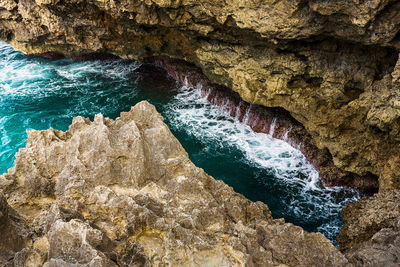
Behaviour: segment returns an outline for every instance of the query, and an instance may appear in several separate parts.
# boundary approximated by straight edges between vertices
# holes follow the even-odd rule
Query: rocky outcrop
[[[3,0],[0,4],[0,37],[21,51],[53,58],[70,57],[77,59],[111,58],[115,55],[126,58],[141,59],[165,56],[194,63],[211,82],[235,90],[248,104],[284,108],[311,136],[309,143],[319,151],[328,150],[334,164],[321,165],[320,172],[329,167],[329,173],[336,167],[366,177],[370,187],[379,175],[380,193],[371,199],[348,205],[343,212],[345,224],[338,239],[341,248],[352,264],[359,265],[398,265],[398,210],[400,127],[400,2],[395,0],[349,1],[344,0],[220,1],[200,0],[91,1],[85,0]],[[0,221],[10,233],[22,233],[16,246],[5,250],[2,260],[22,265],[28,261],[40,265],[43,261],[55,266],[67,263],[100,265],[155,264],[162,261],[202,265],[206,259],[218,264],[237,264],[344,265],[346,261],[321,235],[304,233],[300,228],[272,220],[265,205],[249,202],[221,183],[215,181],[191,164],[181,147],[155,115],[142,118],[142,104],[116,121],[97,117],[94,123],[78,117],[66,134],[58,131],[31,132],[26,148],[18,154],[15,168],[1,178],[1,186],[12,208],[2,205]],[[356,187],[365,180],[336,175]],[[23,235],[24,223],[29,226],[29,235]],[[7,216],[14,209],[21,215]],[[209,96],[211,101],[218,102],[218,97]],[[259,130],[261,124],[256,123],[252,127]]]
[[[374,235],[373,235],[371,239],[365,242],[358,244],[345,252],[346,257],[350,260],[350,262],[356,266],[400,266],[400,229],[397,225],[396,229],[390,228],[384,228],[382,229]]]
[[[379,193],[370,198],[365,198],[355,203],[349,204],[343,209],[342,214],[344,224],[338,237],[337,240],[341,249],[349,260],[356,266],[400,266],[400,191],[396,190]]]
[[[377,194],[370,198],[365,198],[360,200],[355,203],[350,203],[343,208],[342,213],[344,224],[337,239],[341,249],[347,249],[355,245],[355,244],[364,242],[370,239],[371,237],[382,229],[387,228],[391,228],[395,229],[400,219],[400,191],[396,190]]]
[[[308,233],[299,227],[273,219],[267,206],[260,202],[251,202],[222,182],[209,176],[190,161],[187,154],[165,124],[153,106],[146,102],[141,102],[115,120],[96,115],[94,121],[80,117],[74,119],[68,131],[63,132],[52,129],[44,131],[28,131],[27,145],[17,153],[14,167],[0,177],[0,187],[9,204],[18,214],[11,216],[10,210],[3,198],[0,204],[2,214],[0,231],[7,230],[9,235],[22,242],[15,242],[15,247],[9,247],[6,254],[0,254],[0,261],[8,266],[105,266],[162,266],[166,265],[185,266],[274,266],[281,264],[297,266],[348,266],[348,261],[321,233]],[[27,234],[18,239],[17,229],[27,229]],[[18,225],[11,220],[17,215],[21,217]],[[9,240],[2,237],[0,248]]]
[[[25,228],[24,223],[22,219],[7,203],[7,201],[4,196],[0,193],[0,252],[0,265],[3,266],[11,259],[13,259],[15,254],[24,248],[27,244],[27,231]]]
[[[39,53],[50,52],[74,57],[86,54],[92,59],[94,53],[109,53],[126,58],[141,59],[154,56],[166,56],[183,59],[196,64],[212,82],[228,87],[239,93],[242,99],[249,103],[271,107],[282,107],[304,126],[313,139],[314,145],[321,149],[327,148],[333,157],[335,165],[345,170],[359,174],[381,176],[381,189],[395,187],[399,184],[385,181],[394,175],[393,163],[399,159],[400,110],[399,99],[400,3],[395,0],[354,1],[336,0],[230,1],[190,0],[102,1],[74,0],[5,0],[0,3],[0,38],[9,42],[15,47],[27,53]]]

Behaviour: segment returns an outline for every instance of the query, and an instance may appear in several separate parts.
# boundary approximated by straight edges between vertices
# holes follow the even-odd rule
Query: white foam
[[[88,78],[99,76],[117,81],[126,81],[132,73],[141,64],[136,62],[124,60],[81,62],[73,62],[69,60],[62,60],[50,63],[40,61],[40,59],[28,58],[20,53],[15,51],[7,44],[0,42],[0,98],[13,97],[30,96],[40,98],[52,94],[70,94],[71,92],[64,90],[69,87],[74,90],[78,90],[83,87],[77,88],[77,84],[84,85],[89,83],[92,88],[97,85],[101,85],[101,81],[96,82],[95,78]],[[61,93],[56,91],[62,89]]]
[[[269,135],[272,136],[273,136],[274,132],[275,132],[276,122],[276,118],[273,118],[273,119],[270,126]]]
[[[343,205],[360,197],[356,191],[348,188],[340,187],[325,187],[321,181],[317,170],[310,164],[302,153],[285,142],[272,137],[276,121],[274,120],[269,134],[256,133],[247,125],[232,117],[224,110],[211,104],[205,99],[201,97],[200,91],[183,86],[179,91],[174,100],[170,102],[167,111],[167,117],[171,118],[171,123],[175,128],[183,130],[194,136],[206,145],[212,142],[222,147],[230,146],[240,150],[246,158],[248,164],[264,170],[272,175],[287,187],[288,192],[300,192],[294,197],[286,198],[282,196],[287,214],[303,220],[311,220],[317,218],[336,218],[333,220],[341,220],[337,217]],[[333,240],[339,229],[340,222],[336,221],[326,225],[321,225],[318,229],[323,232]],[[271,179],[270,176],[264,179]],[[285,135],[287,140],[287,132]]]
[[[236,118],[232,118],[228,113],[206,101],[198,90],[194,90],[187,87],[182,87],[174,102],[170,104],[169,111],[174,113],[170,115],[174,124],[184,128],[199,139],[207,142],[211,142],[233,146],[241,150],[246,156],[249,163],[256,164],[261,168],[265,168],[273,172],[273,175],[290,183],[300,183],[305,185],[305,189],[315,189],[319,183],[318,173],[315,169],[306,159],[299,150],[292,147],[284,141],[273,138],[269,135],[255,132],[247,125],[241,122]],[[304,175],[297,175],[300,173]]]
[[[289,126],[291,127],[287,130],[286,130],[282,139],[283,141],[287,142],[288,140],[288,135],[291,131],[292,130],[292,126]]]

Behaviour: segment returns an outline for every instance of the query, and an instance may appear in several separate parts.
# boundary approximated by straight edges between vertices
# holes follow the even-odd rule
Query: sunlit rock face
[[[68,131],[63,132],[52,129],[41,131],[29,131],[26,147],[17,153],[14,167],[0,177],[0,187],[8,201],[1,199],[0,229],[25,229],[26,235],[12,235],[19,241],[4,254],[0,254],[0,262],[18,266],[65,266],[73,264],[77,266],[158,266],[164,265],[185,266],[274,266],[281,264],[292,266],[309,266],[322,264],[329,266],[347,266],[348,260],[320,233],[308,233],[299,227],[273,219],[267,206],[260,202],[251,202],[222,182],[209,176],[190,161],[187,154],[165,124],[153,106],[146,102],[141,102],[115,120],[97,115],[93,122],[80,116],[74,119]],[[20,226],[10,220],[11,206],[20,218]]]
[[[393,0],[359,1],[332,0],[304,1],[293,0],[275,1],[217,1],[201,0],[168,1],[150,0],[143,1],[31,0],[7,0],[0,3],[0,37],[26,53],[54,52],[46,56],[65,54],[71,57],[82,58],[82,54],[90,53],[89,58],[100,53],[111,53],[122,57],[139,59],[163,55],[186,60],[197,65],[211,81],[228,87],[239,93],[242,99],[250,103],[273,107],[284,107],[297,120],[302,123],[320,149],[327,148],[333,156],[334,162],[340,168],[362,175],[375,175],[387,180],[394,171],[390,162],[398,161],[400,121],[399,74],[398,56],[400,47],[400,2]],[[389,181],[380,183],[382,188],[394,188],[396,184]]]

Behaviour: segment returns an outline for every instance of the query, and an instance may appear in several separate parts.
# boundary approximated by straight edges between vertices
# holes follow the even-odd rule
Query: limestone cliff
[[[328,148],[336,165],[343,169],[363,175],[381,176],[381,189],[399,187],[398,183],[387,182],[394,172],[392,163],[399,161],[400,101],[398,92],[400,80],[400,63],[398,54],[400,49],[400,2],[395,0],[284,0],[278,1],[256,0],[226,0],[222,1],[200,0],[142,0],[138,1],[90,0],[3,0],[0,4],[0,37],[25,53],[58,52],[72,57],[88,53],[111,53],[122,57],[139,59],[162,55],[183,59],[196,64],[212,81],[226,86],[239,93],[245,101],[256,104],[283,107],[305,126],[319,148]]]
[[[273,219],[267,206],[260,202],[251,202],[222,182],[209,176],[190,161],[187,154],[165,124],[153,106],[146,102],[141,102],[119,118],[113,120],[97,115],[93,121],[80,117],[75,118],[68,131],[63,132],[52,129],[44,131],[29,131],[26,146],[17,153],[14,167],[0,177],[0,187],[8,201],[9,207],[4,197],[0,195],[0,264],[8,266],[92,266],[275,266],[282,264],[293,266],[348,266],[348,260],[320,233],[308,233],[299,227]]]

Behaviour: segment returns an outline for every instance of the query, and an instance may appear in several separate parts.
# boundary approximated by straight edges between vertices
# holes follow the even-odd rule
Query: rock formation
[[[6,264],[10,259],[13,259],[15,254],[23,249],[27,244],[27,231],[25,227],[22,219],[7,203],[7,201],[4,196],[0,193],[0,252],[0,265],[2,266]]]
[[[297,120],[302,123],[313,138],[315,145],[321,149],[327,148],[332,155],[335,165],[345,170],[373,177],[381,176],[382,181],[393,173],[389,163],[398,160],[400,121],[400,102],[398,94],[400,71],[399,51],[400,47],[400,3],[395,0],[351,1],[343,0],[289,0],[277,1],[245,0],[217,1],[170,0],[122,1],[54,0],[5,0],[0,3],[0,38],[11,43],[15,47],[27,53],[39,53],[52,52],[47,56],[64,54],[71,57],[92,58],[101,53],[109,53],[123,57],[139,59],[162,55],[186,60],[197,65],[211,81],[235,90],[248,103],[285,108]],[[392,187],[397,185],[383,181],[380,185]]]
[[[164,266],[169,264],[183,266],[275,266],[282,264],[293,266],[348,266],[348,260],[320,233],[308,233],[299,227],[273,219],[267,206],[260,202],[251,202],[222,182],[216,180],[194,165],[178,141],[171,133],[153,106],[146,102],[141,102],[115,120],[104,118],[99,113],[93,121],[80,117],[74,119],[68,131],[63,132],[52,129],[41,131],[29,130],[26,146],[17,153],[14,167],[0,177],[0,187],[7,199],[10,208],[4,198],[0,197],[0,231],[2,237],[0,241],[0,264],[7,266],[112,266]]]
[[[342,210],[342,216],[344,221],[344,225],[337,239],[340,247],[350,261],[357,266],[400,266],[400,190],[392,190],[387,192],[381,192],[368,199],[362,199],[355,203],[349,204]]]
[[[400,2],[395,0],[291,0],[273,1],[251,0],[196,1],[192,0],[99,1],[79,0],[2,0],[0,4],[0,38],[23,52],[52,58],[69,57],[77,59],[109,58],[113,55],[141,60],[166,56],[192,62],[213,83],[232,89],[247,103],[286,109],[308,132],[311,144],[321,150],[328,150],[335,166],[366,178],[370,185],[379,178],[379,194],[346,207],[343,212],[344,226],[338,240],[341,248],[351,265],[399,266],[399,248],[400,130]],[[204,264],[206,259],[218,265],[246,264],[347,265],[347,260],[320,235],[306,233],[297,227],[272,219],[265,204],[249,202],[220,182],[215,181],[191,163],[183,150],[154,112],[149,118],[142,116],[151,109],[145,104],[141,104],[115,122],[98,116],[93,123],[79,117],[65,134],[55,130],[30,132],[27,147],[19,152],[15,167],[2,177],[0,185],[11,207],[0,197],[0,222],[6,230],[0,234],[19,233],[14,247],[0,242],[2,250],[0,263],[22,265],[27,262],[57,266],[66,263],[100,265],[155,264],[160,262]],[[359,181],[346,181],[350,185],[364,184]]]

